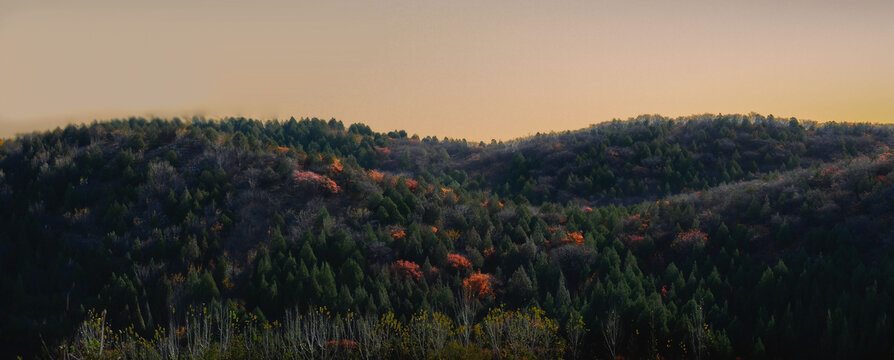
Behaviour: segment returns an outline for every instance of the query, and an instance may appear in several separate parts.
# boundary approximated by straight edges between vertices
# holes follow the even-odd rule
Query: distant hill
[[[125,330],[102,345],[110,358],[144,346],[140,353],[163,357],[169,349],[209,357],[286,357],[290,344],[337,357],[469,358],[532,357],[723,358],[874,358],[892,356],[894,321],[888,316],[894,287],[894,186],[894,126],[820,123],[751,115],[649,116],[594,125],[589,128],[489,144],[409,135],[405,131],[377,132],[365,125],[310,119],[282,121],[130,118],[75,126],[3,140],[0,148],[0,292],[0,354],[49,357],[97,351],[90,328]],[[301,328],[293,311],[312,319],[319,306],[327,307],[329,338],[317,346],[293,342]],[[235,324],[232,343],[220,325],[189,336],[202,307]],[[524,342],[508,321],[524,322],[538,342]],[[346,318],[349,313],[370,321],[368,333]],[[370,347],[374,333],[391,346]]]

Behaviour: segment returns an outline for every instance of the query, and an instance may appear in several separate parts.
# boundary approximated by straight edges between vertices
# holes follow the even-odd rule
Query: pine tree
[[[328,263],[324,263],[319,273],[317,280],[320,287],[320,291],[319,296],[322,304],[334,304],[338,295],[338,290],[335,283],[333,271],[332,270]]]
[[[507,291],[508,299],[518,305],[522,305],[530,301],[532,295],[534,290],[531,281],[523,267],[518,267],[509,280],[507,284]]]
[[[569,292],[567,288],[564,276],[560,273],[555,299],[555,305],[558,310],[563,313],[568,311],[571,304],[571,297]]]
[[[311,246],[310,241],[305,241],[301,248],[299,252],[299,258],[302,263],[306,265],[313,265],[317,263],[317,259]]]
[[[339,283],[347,285],[353,288],[359,287],[365,277],[362,268],[357,263],[354,259],[349,259],[344,263],[339,270]]]

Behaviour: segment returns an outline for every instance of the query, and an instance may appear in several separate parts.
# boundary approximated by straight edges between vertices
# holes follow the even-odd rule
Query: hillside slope
[[[876,125],[822,124],[750,114],[669,119],[654,115],[596,125],[587,129],[490,144],[410,136],[401,130],[378,134],[365,125],[313,119],[265,122],[244,119],[169,121],[132,118],[21,136],[0,144],[0,289],[10,295],[1,299],[0,345],[9,354],[39,355],[44,345],[79,340],[76,329],[92,310],[105,311],[109,326],[149,336],[157,329],[185,321],[183,309],[202,304],[228,305],[240,317],[282,322],[289,310],[325,306],[335,312],[380,316],[389,312],[408,324],[419,311],[439,311],[458,321],[457,299],[473,299],[475,321],[486,321],[491,308],[539,308],[559,325],[555,356],[695,357],[876,357],[891,353],[890,289],[894,289],[894,232],[887,226],[894,217],[894,161],[891,157],[894,127]],[[482,356],[500,353],[482,334],[470,343],[451,338],[469,352],[477,345]],[[573,321],[578,313],[589,332],[576,348]],[[600,333],[617,318],[619,336],[610,347]],[[691,319],[699,318],[708,335],[693,330]],[[414,356],[395,352],[379,356]]]

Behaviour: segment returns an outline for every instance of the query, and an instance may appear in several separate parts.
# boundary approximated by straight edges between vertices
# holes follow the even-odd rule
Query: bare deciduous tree
[[[225,306],[220,306],[216,312],[217,319],[218,341],[219,341],[218,345],[222,353],[227,353],[233,338],[235,330],[233,324],[232,318],[235,318],[235,311],[232,310]]]
[[[471,342],[471,330],[474,323],[474,318],[478,310],[479,303],[474,299],[474,295],[469,290],[464,287],[459,295],[458,295],[456,303],[456,316],[458,328],[457,331],[460,342],[463,346],[469,346]]]
[[[686,321],[690,336],[690,342],[693,354],[695,355],[696,360],[701,359],[706,346],[705,342],[707,333],[707,325],[704,319],[703,307],[701,304],[697,304],[691,315],[686,317]]]
[[[380,358],[381,353],[385,346],[387,340],[385,336],[385,333],[376,329],[377,322],[374,318],[368,317],[362,317],[360,318],[353,318],[346,321],[346,336],[354,340],[357,344],[356,349],[362,359],[371,359]]]
[[[571,360],[577,359],[580,355],[580,349],[581,341],[587,330],[584,323],[581,315],[574,311],[572,311],[566,324],[566,332],[568,339],[568,343]]]
[[[617,357],[618,344],[620,339],[621,329],[621,318],[619,313],[616,308],[612,308],[607,315],[605,320],[602,321],[603,333],[603,337],[607,348],[612,358]]]

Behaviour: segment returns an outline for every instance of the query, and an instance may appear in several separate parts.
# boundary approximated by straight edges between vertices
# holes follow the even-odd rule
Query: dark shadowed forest
[[[366,125],[311,119],[281,121],[129,118],[68,127],[5,139],[0,144],[0,250],[0,357],[87,359],[287,359],[342,358],[468,359],[553,358],[576,359],[891,358],[894,354],[893,310],[894,268],[894,126],[818,123],[751,114],[674,117],[646,116],[594,125],[584,129],[491,143],[409,135],[404,131],[376,132]]]

